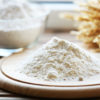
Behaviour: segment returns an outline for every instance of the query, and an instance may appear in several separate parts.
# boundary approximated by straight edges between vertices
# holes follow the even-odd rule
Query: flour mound
[[[25,18],[29,18],[33,17],[33,18],[40,15],[42,11],[42,13],[43,13],[42,9],[41,11],[38,5],[32,4],[27,1],[28,0],[1,0],[0,5],[0,19],[5,20],[21,19]]]
[[[45,10],[38,5],[36,4],[32,4],[30,3],[26,0],[0,0],[0,30],[8,31],[11,30],[22,30],[35,27],[39,26],[41,22],[45,19],[46,15],[47,11],[46,13],[46,10]]]
[[[23,73],[28,76],[36,79],[48,81],[62,82],[71,81],[82,81],[89,78],[90,77],[100,74],[100,65],[97,60],[85,51],[76,45],[68,41],[54,37],[55,38],[53,38],[41,48],[36,51],[32,57],[28,64],[27,64],[22,68],[21,73]]]

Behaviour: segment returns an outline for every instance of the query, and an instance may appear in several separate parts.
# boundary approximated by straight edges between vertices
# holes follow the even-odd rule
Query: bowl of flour
[[[39,34],[43,32],[45,27],[44,28],[45,24],[45,21],[48,14],[48,13],[44,8],[39,5],[35,4],[32,4],[25,0],[1,0],[0,3],[1,7],[0,5],[0,47],[5,48],[21,48],[26,47],[33,43],[34,43],[34,41],[38,38]]]

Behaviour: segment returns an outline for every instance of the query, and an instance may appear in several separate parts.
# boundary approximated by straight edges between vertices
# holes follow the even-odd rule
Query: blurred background
[[[0,57],[7,56],[11,55],[12,53],[21,51],[24,49],[37,47],[45,43],[53,37],[56,36],[70,41],[76,43],[87,50],[91,50],[96,52],[100,52],[100,23],[99,25],[100,19],[100,7],[99,9],[100,1],[98,0],[0,0]]]
[[[49,12],[48,13],[46,16],[44,24],[45,23],[44,29],[42,29],[43,27],[38,29],[38,30],[42,30],[41,33],[50,33],[50,34],[47,34],[46,34],[41,37],[45,37],[43,38],[44,39],[40,38],[42,44],[43,41],[43,43],[50,39],[50,35],[51,34],[54,33],[60,33],[68,31],[74,29],[76,29],[77,25],[76,25],[75,21],[69,20],[71,19],[60,18],[60,14],[65,12],[69,12],[73,14],[74,16],[74,13],[78,13],[74,10],[78,8],[78,6],[73,3],[73,0],[28,0],[26,1],[32,4],[33,7],[35,3],[36,4],[40,7],[41,10],[41,7],[47,11],[45,12]],[[26,48],[26,45],[33,44],[30,42],[34,42],[35,41],[35,39],[33,39],[39,37],[36,35],[32,40],[34,40],[34,41],[29,41],[27,42],[25,46],[24,45],[24,44],[20,42],[25,41],[26,41],[28,40],[25,40],[27,36],[27,39],[31,40],[32,39],[28,39],[31,38],[26,35],[26,37],[24,38],[19,38],[24,36],[18,36],[13,33],[20,34],[19,33],[18,31],[14,32],[14,30],[12,33],[12,29],[8,34],[7,30],[5,33],[5,29],[1,29],[0,34],[0,54],[1,58],[3,56],[7,56],[14,52],[18,52],[20,49],[17,48],[24,48],[22,47]],[[5,11],[8,10],[1,7],[1,12],[3,12],[4,14],[4,12],[9,13],[10,16],[14,15],[13,10],[9,12],[10,11]],[[4,23],[7,23],[8,20],[9,22],[9,19],[0,19],[0,20],[3,24],[2,20],[5,21],[7,21]],[[10,0],[9,1],[5,0],[1,0],[3,6],[3,3],[8,2],[8,4]],[[14,23],[14,19],[10,19],[11,23]],[[28,30],[26,34],[33,35],[34,35],[34,31],[33,34],[29,34],[28,32],[29,32]],[[13,6],[12,5],[13,5],[17,6],[16,5],[12,3],[13,4],[7,9],[11,9],[9,8]],[[36,30],[36,34],[38,34],[41,32],[37,32]],[[56,35],[55,34],[51,36],[51,37]],[[20,41],[19,44],[18,43],[17,45],[18,41]],[[33,23],[35,22],[32,23],[34,24],[37,22]],[[9,23],[8,28],[10,25]],[[15,9],[17,9],[16,6]],[[3,17],[7,15],[5,14],[5,15]],[[9,36],[10,34],[11,36],[11,37]],[[21,44],[23,45],[18,45]],[[14,0],[16,1],[18,0]],[[45,36],[46,35],[48,36]]]
[[[77,13],[77,9],[79,8],[76,4],[75,5],[73,1],[75,0],[30,0],[31,2],[35,2],[42,5],[47,9],[51,11],[49,15],[48,19],[46,23],[46,29],[57,30],[63,30],[61,31],[66,30],[74,29],[78,26],[74,24],[76,23],[73,22],[76,22],[69,19],[62,19],[59,17],[60,13],[69,12],[73,14],[74,16],[74,13]]]

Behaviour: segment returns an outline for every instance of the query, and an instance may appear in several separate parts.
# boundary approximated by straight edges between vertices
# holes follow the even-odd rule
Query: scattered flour
[[[75,81],[82,81],[91,77],[95,75],[96,75],[100,74],[100,65],[98,60],[76,45],[68,41],[54,37],[55,38],[53,38],[41,48],[36,51],[32,57],[32,58],[29,63],[24,66],[21,70],[20,72],[23,73],[28,76],[34,78],[41,80],[57,82]]]

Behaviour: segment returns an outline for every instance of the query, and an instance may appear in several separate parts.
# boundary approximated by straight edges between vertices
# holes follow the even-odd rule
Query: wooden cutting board
[[[9,91],[20,94],[28,96],[37,97],[53,98],[80,98],[95,97],[100,97],[100,85],[98,84],[99,85],[95,85],[89,86],[91,85],[83,86],[72,86],[62,87],[48,86],[37,84],[30,84],[27,82],[22,82],[15,79],[13,79],[7,76],[0,71],[0,88],[2,88]],[[32,54],[32,53],[34,49],[28,49],[21,53],[15,54],[14,54],[11,56],[3,60],[1,61],[3,61],[2,66],[3,66],[7,65],[5,66],[11,67],[8,65],[12,64],[14,64],[17,65],[15,64],[26,56],[28,55],[26,54]]]
[[[16,80],[8,77],[4,75],[1,71],[0,69],[0,87],[6,90],[11,91],[11,92],[20,94],[28,96],[38,97],[55,98],[79,98],[96,97],[100,97],[100,86],[99,84],[94,86],[82,86],[70,87],[66,86],[68,87],[63,87],[47,86],[39,85],[35,84],[31,84],[19,81]],[[55,36],[69,40],[69,41],[77,43],[79,46],[80,44],[81,43],[77,40],[76,40],[75,36],[70,35],[65,32],[66,33],[59,33],[61,34],[53,33],[53,35],[50,31],[50,33],[46,33],[41,36],[38,42],[39,46],[40,45],[47,42],[51,37]],[[24,52],[16,54],[14,54],[11,56],[2,60],[1,62],[2,64],[1,63],[2,67],[6,62],[7,67],[8,65],[14,63],[22,58],[28,53],[30,53],[31,54],[34,50],[34,48],[30,49],[29,49]],[[96,53],[93,54],[100,59],[100,54]],[[15,58],[18,60],[14,60]],[[13,60],[11,60],[12,58]],[[9,61],[10,59],[10,63]],[[7,64],[8,62],[9,64]]]

